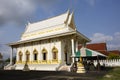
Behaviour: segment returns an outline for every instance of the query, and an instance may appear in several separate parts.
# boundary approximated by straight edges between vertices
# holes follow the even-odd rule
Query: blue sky
[[[19,40],[22,33],[23,31],[24,33],[25,26],[28,22],[32,23],[37,22],[44,19],[58,15],[64,13],[65,13],[69,8],[71,12],[74,11],[74,15],[75,23],[77,27],[78,31],[79,31],[85,35],[92,40],[93,43],[100,42],[106,42],[108,47],[108,49],[116,49],[120,50],[120,0],[0,0],[0,52],[3,53],[6,58],[7,56],[8,58],[10,49],[3,44],[5,44]]]

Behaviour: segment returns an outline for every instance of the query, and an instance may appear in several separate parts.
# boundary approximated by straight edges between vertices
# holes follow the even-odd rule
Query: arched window
[[[21,51],[19,53],[19,61],[22,61],[22,55],[23,55]]]
[[[38,52],[36,49],[33,51],[34,57],[35,62],[37,60]]]
[[[27,63],[30,59],[30,53],[27,49],[26,54],[26,61]]]
[[[58,58],[58,49],[55,47],[53,47],[52,52],[53,60],[57,60]]]
[[[47,50],[44,48],[43,47],[42,54],[42,58],[43,60],[47,60]]]

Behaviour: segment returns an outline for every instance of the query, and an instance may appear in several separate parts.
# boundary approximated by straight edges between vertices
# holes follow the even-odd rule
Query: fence
[[[99,60],[100,64],[100,65],[108,67],[118,67],[119,66],[120,68],[120,59],[112,59],[110,60]],[[96,67],[97,63],[97,60],[94,60],[94,64]]]

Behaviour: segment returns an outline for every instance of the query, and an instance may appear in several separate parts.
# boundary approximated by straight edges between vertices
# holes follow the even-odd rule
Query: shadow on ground
[[[59,71],[25,71],[11,70],[0,70],[0,80],[97,80],[101,77],[105,75],[110,69],[113,69],[111,68],[106,68],[106,70],[102,71],[104,70],[100,71],[90,71],[86,73],[83,74],[71,72]]]

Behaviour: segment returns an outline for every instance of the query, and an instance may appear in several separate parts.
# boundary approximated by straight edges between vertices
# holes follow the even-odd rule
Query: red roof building
[[[106,43],[91,43],[93,44],[88,44],[87,43],[86,48],[97,51],[104,54],[104,55],[108,55]],[[78,47],[80,50],[81,46],[81,45],[79,45]]]
[[[109,53],[113,53],[119,55],[120,55],[120,51],[118,50],[111,50],[113,51],[108,51]]]

